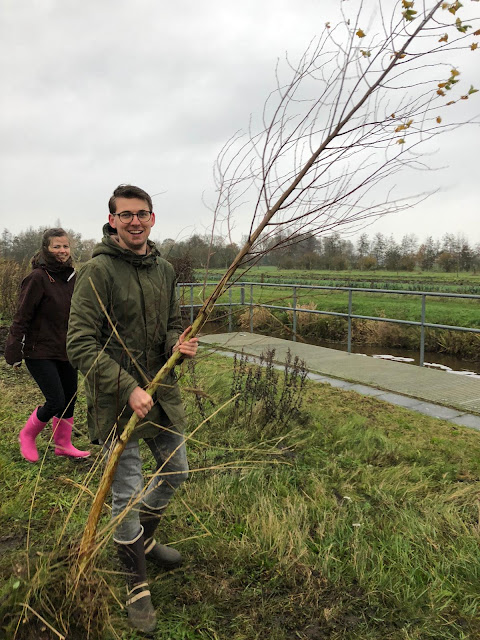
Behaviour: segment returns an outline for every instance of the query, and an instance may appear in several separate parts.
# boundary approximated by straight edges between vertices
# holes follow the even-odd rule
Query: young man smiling
[[[92,442],[102,443],[107,449],[116,440],[134,411],[141,420],[120,459],[112,486],[112,517],[115,521],[114,539],[122,567],[127,576],[127,609],[130,621],[136,629],[150,634],[155,628],[156,617],[146,579],[146,558],[167,569],[181,565],[180,552],[155,542],[154,531],[173,493],[187,477],[188,469],[183,432],[185,419],[180,393],[173,372],[152,398],[144,388],[173,352],[179,350],[186,358],[195,356],[198,344],[196,337],[186,342],[176,296],[173,267],[162,258],[149,236],[155,220],[150,196],[140,188],[130,185],[119,185],[109,200],[109,221],[104,227],[103,240],[94,250],[92,258],[79,273],[72,301],[67,344],[69,359],[84,375],[88,409],[88,424]],[[144,439],[154,456],[158,472],[144,489],[139,438]],[[115,328],[115,333],[98,300],[97,295],[102,301]]]
[[[155,223],[155,215],[152,210],[152,206],[149,201],[143,200],[139,198],[130,198],[119,196],[112,196],[109,203],[110,212],[109,217],[109,222],[111,226],[116,232],[118,244],[123,248],[131,251],[140,255],[145,255],[148,248],[147,242],[151,229]]]

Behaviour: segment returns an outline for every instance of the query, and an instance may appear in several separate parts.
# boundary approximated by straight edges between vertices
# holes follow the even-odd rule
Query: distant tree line
[[[480,243],[472,247],[467,238],[461,234],[445,234],[441,240],[429,236],[420,242],[415,234],[405,234],[399,242],[391,235],[387,236],[377,233],[370,237],[367,233],[363,233],[355,241],[345,239],[338,233],[323,237],[317,237],[307,234],[301,241],[288,244],[281,234],[269,239],[267,249],[274,248],[262,258],[259,264],[275,266],[280,269],[323,269],[335,271],[352,269],[367,270],[412,271],[416,269],[423,271],[464,272],[480,270]],[[170,238],[158,243],[163,255],[168,259],[181,257],[190,261],[193,268],[205,268],[208,264],[210,268],[226,269],[232,261],[238,251],[238,246],[234,243],[227,243],[221,236],[212,239],[208,236],[194,235],[188,239],[178,243]]]
[[[421,241],[412,233],[404,235],[399,242],[392,235],[386,236],[379,232],[370,237],[367,233],[363,233],[354,241],[344,239],[338,234],[320,238],[309,238],[305,241],[278,251],[267,257],[270,263],[282,268],[322,269],[335,270],[356,269],[369,271],[381,269],[391,271],[411,271],[415,270],[428,271],[436,270],[446,272],[474,271],[480,267],[480,243],[472,247],[466,237],[461,234],[445,234],[440,240],[430,236]]]
[[[415,234],[405,234],[398,242],[394,237],[376,233],[372,237],[363,232],[356,240],[345,239],[338,232],[321,238],[306,234],[300,242],[290,243],[280,233],[266,241],[265,249],[274,248],[260,260],[259,264],[275,266],[280,269],[322,269],[335,271],[353,269],[368,271],[380,270],[399,271],[424,271],[463,272],[480,270],[480,242],[473,246],[463,234],[446,234],[439,240],[429,236],[420,242]],[[185,282],[193,280],[193,269],[227,269],[240,249],[235,242],[227,242],[224,237],[194,234],[189,238],[178,242],[170,238],[156,241],[162,255],[174,265],[179,279]],[[30,227],[14,236],[5,228],[0,236],[0,257],[22,262],[30,259],[40,246],[44,228],[34,229]],[[88,260],[97,241],[92,239],[83,239],[80,233],[67,230],[71,238],[75,261],[82,262]]]

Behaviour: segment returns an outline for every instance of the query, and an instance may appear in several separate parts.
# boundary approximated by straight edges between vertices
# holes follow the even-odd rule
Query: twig
[[[66,640],[66,636],[63,635],[59,632],[50,624],[38,613],[29,605],[26,603],[20,603],[21,605],[29,610],[36,616],[53,632],[62,640]]]

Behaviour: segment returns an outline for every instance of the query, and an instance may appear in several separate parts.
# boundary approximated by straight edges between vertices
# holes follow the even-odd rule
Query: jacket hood
[[[136,267],[149,267],[156,263],[157,257],[161,256],[154,242],[147,240],[147,244],[150,249],[149,254],[142,256],[137,254],[127,249],[123,248],[119,245],[115,229],[107,222],[103,227],[103,237],[101,242],[96,245],[92,253],[92,258],[101,255],[109,255],[113,257],[120,258]]]

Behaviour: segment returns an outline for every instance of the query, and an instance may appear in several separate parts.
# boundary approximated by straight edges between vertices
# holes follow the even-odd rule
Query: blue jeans
[[[167,506],[174,492],[188,477],[188,466],[184,435],[170,426],[159,428],[159,434],[153,438],[144,438],[154,457],[158,473],[152,478],[144,491],[144,481],[138,441],[129,441],[126,446],[121,456],[112,485],[112,518],[116,518],[120,514],[128,507],[133,504],[116,527],[114,534],[114,541],[126,544],[133,541],[138,537],[141,530],[139,515],[142,503],[146,504],[150,509],[161,511]]]

